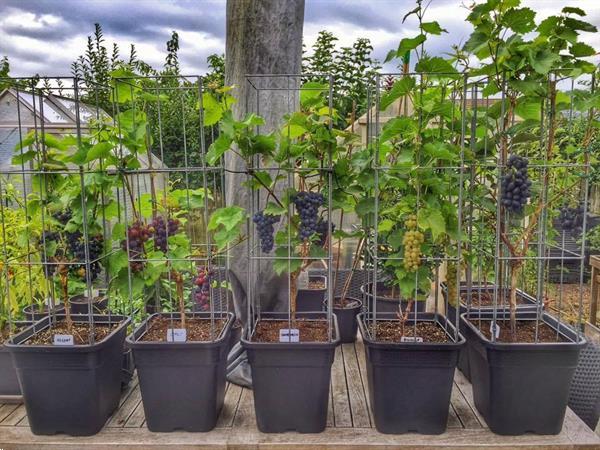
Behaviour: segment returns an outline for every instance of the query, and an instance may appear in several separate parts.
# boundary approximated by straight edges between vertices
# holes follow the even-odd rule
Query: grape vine
[[[530,187],[532,183],[528,175],[528,162],[527,158],[512,154],[508,159],[506,172],[501,181],[501,201],[503,206],[508,210],[514,213],[519,214],[523,212],[523,208],[527,202],[531,195]]]

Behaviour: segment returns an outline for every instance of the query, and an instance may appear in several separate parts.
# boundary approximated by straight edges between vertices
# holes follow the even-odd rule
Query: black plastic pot
[[[561,334],[569,342],[543,343],[499,343],[488,340],[469,319],[466,313],[460,317],[465,326],[465,333],[470,343],[468,347],[474,400],[475,405],[483,416],[491,431],[503,435],[520,435],[530,432],[538,434],[557,434],[561,431],[568,401],[570,384],[578,362],[580,350],[587,344],[582,336],[578,339],[575,331],[563,323],[559,324],[556,319],[544,313],[541,320]],[[518,320],[535,320],[536,313],[519,311],[517,316]],[[477,316],[471,315],[472,320],[485,319],[492,320],[492,313],[483,313]],[[509,313],[497,312],[497,319],[509,319]]]
[[[381,293],[385,286],[384,282],[378,280],[377,285],[377,300],[376,304],[377,310],[377,314],[384,313],[397,312],[400,298],[394,299],[382,296]],[[373,292],[372,288],[373,282],[369,282],[361,285],[360,289],[363,295],[363,304],[367,304],[367,311],[373,311]],[[411,314],[415,312],[425,312],[425,301],[416,301],[413,306],[413,309]],[[405,310],[409,303],[408,301],[402,300],[401,303],[402,310]]]
[[[138,375],[147,428],[151,431],[168,432],[177,430],[194,431],[209,431],[215,427],[218,415],[223,405],[226,380],[226,362],[230,331],[233,321],[233,314],[229,313],[222,316],[228,320],[223,330],[214,342],[143,342],[139,340],[145,332],[147,324],[155,316],[179,318],[179,313],[162,313],[151,316],[136,329],[127,339],[127,343],[133,352]],[[188,317],[210,319],[210,313],[190,313]]]
[[[255,410],[258,429],[265,433],[278,433],[288,431],[296,431],[302,433],[315,433],[322,432],[326,426],[328,404],[330,391],[331,369],[335,353],[335,348],[339,343],[337,319],[333,316],[333,334],[334,338],[331,342],[267,343],[252,342],[243,337],[241,341],[243,347],[247,352],[252,371],[252,376]],[[270,314],[273,319],[286,320],[288,314]]]
[[[70,299],[70,306],[72,314],[88,314],[89,308],[88,297],[83,295],[79,295]],[[101,314],[107,309],[108,305],[108,296],[98,296],[93,299],[92,304],[92,308],[93,314]]]
[[[327,287],[327,277],[320,275],[309,275],[309,281],[317,281],[322,280],[325,284],[325,288],[321,289],[298,289],[297,295],[296,306],[297,312],[316,312],[323,311],[324,307],[324,302],[326,301]]]
[[[0,347],[0,396],[21,396],[21,389],[18,380],[17,374],[10,353],[6,347],[2,344]],[[21,328],[32,325],[30,322],[21,321],[17,322],[14,322],[13,325]]]
[[[340,308],[334,306],[333,311],[337,319],[339,329],[340,343],[351,343],[355,342],[358,328],[357,316],[361,311],[362,307],[362,303],[360,300],[346,296],[346,300],[351,301],[351,306]],[[340,297],[336,297],[337,301]]]
[[[133,374],[135,370],[135,366],[131,349],[125,348],[123,351],[122,363],[121,374],[121,389],[125,389],[131,381]]]
[[[114,315],[111,317],[98,315],[93,317],[95,323],[119,323],[118,327],[102,341],[91,345],[58,346],[48,345],[29,345],[24,342],[29,338],[50,325],[51,317],[46,317],[15,336],[5,344],[11,353],[21,386],[29,423],[32,433],[44,435],[63,433],[75,436],[93,435],[100,431],[107,419],[118,406],[121,392],[121,374],[123,346],[129,319],[123,316]],[[73,316],[73,322],[86,323],[88,318]]]
[[[31,322],[36,322],[46,317],[49,313],[49,309],[47,305],[45,305],[40,309],[39,305],[35,304],[36,305],[29,305],[23,308],[23,312],[26,321]],[[59,314],[64,314],[64,305],[58,305],[53,309],[54,313]]]
[[[424,434],[441,434],[446,430],[455,369],[459,351],[466,341],[459,333],[457,341],[445,343],[392,343],[373,340],[368,330],[370,315],[363,313],[358,316],[358,322],[364,342],[367,365],[367,375],[371,408],[373,412],[376,428],[379,432],[389,434],[399,434],[413,432]],[[447,327],[448,336],[454,339],[454,328],[445,317],[434,313],[418,313],[417,321],[437,321]],[[395,313],[378,314],[378,319],[397,320]]]
[[[517,310],[528,311],[536,311],[538,306],[535,298],[520,290],[517,290],[517,296],[522,303],[517,304]],[[459,357],[458,368],[470,382],[471,377],[468,354],[469,341],[467,338],[467,344],[461,351]],[[456,307],[448,302],[448,307],[447,316],[449,321],[454,325],[457,319],[456,314]],[[461,300],[459,316],[459,331],[465,335],[464,326],[460,320],[460,315],[464,313],[468,312],[467,304]],[[494,310],[493,306],[473,307],[472,305],[469,311],[475,315],[481,312],[490,312]],[[485,285],[472,285],[471,290],[477,292],[479,288],[489,290],[493,292],[494,284],[487,284]],[[447,299],[447,287],[446,283],[442,283],[441,288],[444,299]],[[461,283],[460,294],[465,293],[469,291],[469,287]],[[496,309],[499,311],[509,311],[508,305],[504,306],[498,305]]]

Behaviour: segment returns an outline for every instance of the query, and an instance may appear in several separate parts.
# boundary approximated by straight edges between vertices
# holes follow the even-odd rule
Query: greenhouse
[[[369,58],[364,39],[337,51],[332,33],[320,32],[310,56],[303,56],[304,11],[327,6],[296,0],[281,2],[229,0],[219,6],[226,10],[225,56],[210,58],[208,73],[190,75],[181,68],[178,32],[172,32],[162,70],[137,59],[133,46],[129,60],[122,59],[115,43],[112,58],[99,24],[85,51],[62,76],[26,76],[5,57],[0,71],[0,449],[9,448],[458,448],[600,448],[600,332],[597,315],[600,296],[600,102],[597,52],[586,38],[597,32],[593,11],[552,3],[552,14],[539,14],[524,0],[487,0],[466,7],[467,38],[442,55],[436,49],[436,38],[454,39],[423,1],[412,2],[402,19],[417,35],[404,35],[381,64]]]

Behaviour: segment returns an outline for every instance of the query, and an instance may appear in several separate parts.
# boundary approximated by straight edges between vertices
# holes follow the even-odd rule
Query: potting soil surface
[[[291,321],[291,325],[287,320],[262,320],[258,322],[253,338],[254,342],[280,342],[280,329],[299,329],[299,338],[300,342],[328,342],[328,323],[324,320],[311,320],[297,319]]]
[[[23,343],[31,345],[53,345],[54,335],[58,334],[73,335],[75,345],[87,345],[91,342],[89,341],[90,333],[90,324],[86,323],[73,323],[70,330],[64,321],[60,321],[55,325],[45,329],[30,338]],[[99,342],[108,336],[119,324],[94,323],[94,341]]]
[[[496,321],[500,329],[499,337],[495,340],[498,342],[535,343],[533,342],[543,343],[568,342],[562,335],[558,334],[555,329],[543,322],[538,322],[538,332],[537,341],[535,336],[536,330],[536,320],[521,321],[517,321],[516,334],[516,339],[512,339],[509,320]],[[487,339],[491,339],[490,320],[472,320],[471,322],[477,327]]]
[[[480,291],[474,288],[471,294],[471,305],[476,307],[481,306],[494,306],[494,294],[493,290],[482,290]],[[506,293],[503,300],[499,292],[497,303],[498,306],[503,305],[508,305],[510,300],[509,299],[509,295],[510,294]],[[468,300],[468,293],[461,293],[461,299],[464,304],[467,304]],[[524,304],[525,302],[523,298],[517,293],[516,300],[516,304]]]
[[[216,340],[225,325],[226,320],[215,318],[211,323],[211,319],[186,318],[185,324],[186,334],[186,340],[199,342]],[[178,328],[183,328],[180,319],[171,319],[163,317],[156,317],[150,320],[148,331],[138,340],[146,342],[167,342],[167,329]]]
[[[400,343],[403,337],[421,337],[425,343],[440,343],[449,342],[449,338],[444,329],[438,324],[431,322],[416,322],[410,320],[406,321],[403,329],[399,320],[376,321],[376,342],[387,342]]]
[[[359,302],[355,299],[350,298],[350,299],[346,298],[342,299],[338,298],[336,298],[334,302],[334,307],[337,308],[352,308],[357,306]]]
[[[317,280],[319,281],[309,281],[308,284],[308,289],[311,290],[324,290],[326,287],[325,282],[321,280]]]

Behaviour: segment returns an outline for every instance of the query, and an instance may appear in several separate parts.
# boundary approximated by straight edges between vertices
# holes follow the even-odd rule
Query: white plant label
[[[299,329],[280,329],[279,336],[279,341],[282,342],[299,342]]]
[[[500,327],[497,323],[491,322],[490,325],[490,335],[495,337],[495,339],[498,339],[500,335]]]
[[[170,329],[171,328],[167,329],[167,341],[170,342],[186,342],[187,338],[187,333],[185,328],[178,328]]]
[[[54,337],[53,341],[54,345],[61,346],[70,346],[74,345],[74,340],[73,335],[61,334],[55,334]]]
[[[423,337],[403,336],[401,338],[401,342],[404,343],[412,343],[416,342],[417,343],[422,343],[423,341]]]
[[[301,290],[305,290],[308,289],[309,283],[309,277],[308,272],[305,270],[299,273],[297,280],[297,289]]]

